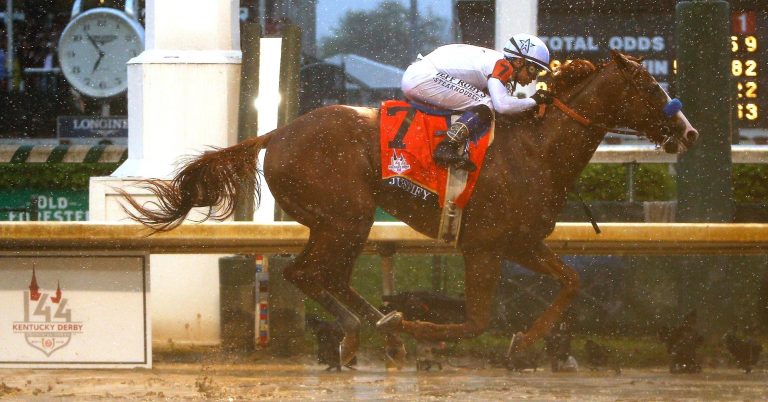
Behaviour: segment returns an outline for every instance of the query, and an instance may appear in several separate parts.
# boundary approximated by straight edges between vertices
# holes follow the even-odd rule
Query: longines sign
[[[0,367],[69,368],[112,368],[151,367],[151,337],[150,324],[147,318],[148,288],[148,255],[139,253],[101,253],[86,255],[67,253],[38,253],[34,254],[0,254]]]
[[[76,116],[57,116],[57,135],[59,139],[74,138],[126,138],[128,135],[128,121],[126,116],[104,117]]]

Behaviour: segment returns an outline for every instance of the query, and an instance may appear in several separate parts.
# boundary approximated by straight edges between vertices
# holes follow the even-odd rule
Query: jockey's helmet
[[[539,38],[533,35],[523,33],[512,35],[503,50],[504,57],[510,61],[515,58],[521,58],[535,64],[539,67],[548,71],[552,71],[549,66],[550,58],[550,53],[545,43]]]

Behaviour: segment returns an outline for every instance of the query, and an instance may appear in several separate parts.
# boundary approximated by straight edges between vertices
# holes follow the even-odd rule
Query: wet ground
[[[354,400],[429,401],[433,400],[490,401],[529,400],[540,401],[565,400],[590,401],[631,401],[768,400],[768,371],[759,370],[748,375],[737,369],[711,369],[699,374],[671,375],[666,368],[644,369],[625,369],[618,375],[611,370],[591,371],[582,369],[575,373],[552,373],[548,369],[514,373],[503,368],[484,367],[482,362],[447,362],[442,371],[417,372],[413,363],[400,370],[388,370],[378,362],[361,362],[356,371],[328,372],[308,358],[296,359],[265,359],[253,362],[230,364],[224,363],[156,362],[153,369],[119,370],[52,370],[0,369],[0,399],[37,400],[65,399],[70,400],[240,400],[350,401]]]

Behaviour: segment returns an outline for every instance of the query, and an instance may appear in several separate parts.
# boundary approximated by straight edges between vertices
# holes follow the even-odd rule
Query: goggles
[[[526,63],[524,67],[530,77],[535,77],[541,72],[541,68],[538,66],[534,64],[530,63]]]

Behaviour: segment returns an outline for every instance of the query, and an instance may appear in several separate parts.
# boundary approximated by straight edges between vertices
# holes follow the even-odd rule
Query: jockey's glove
[[[543,89],[539,89],[530,97],[535,101],[537,105],[546,104],[552,104],[554,98],[551,92]]]

